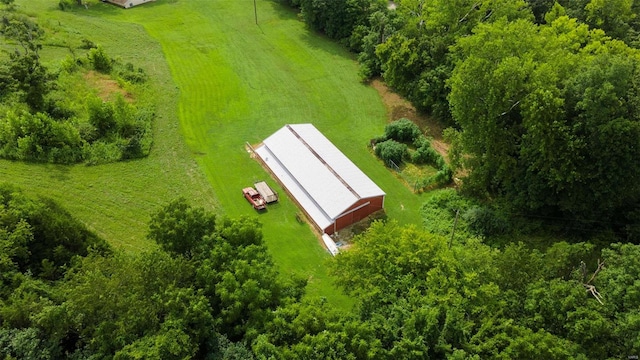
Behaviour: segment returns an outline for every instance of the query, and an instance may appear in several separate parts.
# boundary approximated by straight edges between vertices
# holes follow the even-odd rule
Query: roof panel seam
[[[342,178],[316,151],[288,124],[285,126],[314,156],[340,181],[357,199],[361,199],[361,196],[349,185],[347,181]]]
[[[263,143],[263,147],[271,154],[273,159],[279,164],[283,171],[285,171],[298,187],[301,191],[302,190],[318,209],[324,214],[327,219],[333,219],[325,210],[314,198],[306,189],[288,169],[278,158],[270,149],[267,144]]]

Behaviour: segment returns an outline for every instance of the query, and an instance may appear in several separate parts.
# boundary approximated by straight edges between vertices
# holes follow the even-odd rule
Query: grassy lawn
[[[43,164],[26,164],[0,160],[0,180],[13,183],[32,193],[50,197],[58,201],[91,229],[117,247],[137,251],[154,245],[145,239],[146,229],[150,214],[177,196],[184,196],[195,204],[214,209],[217,200],[207,180],[180,135],[176,109],[178,95],[160,45],[144,31],[139,24],[115,23],[95,17],[83,17],[57,10],[57,2],[41,0],[28,2],[18,0],[17,4],[20,9],[37,16],[39,21],[49,30],[42,53],[45,59],[60,59],[70,54],[64,44],[79,45],[83,37],[105,46],[111,55],[133,63],[145,69],[150,76],[152,90],[160,94],[155,125],[154,147],[151,154],[147,159],[90,167],[84,165],[66,166]],[[58,61],[50,60],[47,65],[54,69]],[[139,57],[140,49],[144,49],[145,56]]]
[[[330,284],[325,265],[329,258],[308,227],[296,220],[297,208],[285,197],[263,214],[257,215],[241,195],[241,188],[263,178],[280,193],[285,194],[245,151],[244,142],[256,144],[287,123],[313,123],[388,194],[384,205],[389,217],[403,223],[420,223],[419,207],[422,200],[403,185],[366,148],[369,139],[383,132],[386,121],[385,109],[376,91],[360,83],[354,58],[338,46],[306,29],[293,12],[272,1],[258,0],[259,25],[255,26],[252,2],[225,0],[160,1],[128,10],[100,3],[71,13],[56,11],[54,2],[18,0],[18,4],[39,14],[46,13],[47,21],[103,45],[107,51],[146,69],[158,93],[159,113],[154,150],[148,159],[99,167],[35,165],[0,162],[0,180],[9,180],[29,190],[55,198],[98,233],[117,245],[134,248],[149,246],[143,238],[149,213],[176,196],[182,195],[198,204],[214,207],[230,216],[255,216],[263,225],[264,236],[277,263],[285,273],[293,271],[310,279],[309,294],[326,296],[331,302],[349,302]],[[56,47],[50,51],[65,53]]]

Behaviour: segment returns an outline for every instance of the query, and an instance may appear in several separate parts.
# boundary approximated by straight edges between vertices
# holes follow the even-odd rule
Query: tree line
[[[447,134],[452,143],[451,166],[463,183],[462,189],[475,197],[498,204],[508,212],[550,216],[599,224],[592,227],[612,229],[620,239],[639,241],[640,205],[640,168],[637,161],[640,149],[639,38],[640,24],[638,2],[588,0],[574,1],[526,0],[453,1],[398,0],[393,5],[381,0],[281,0],[291,6],[297,7],[308,26],[340,42],[358,54],[363,79],[381,76],[387,85],[410,100],[419,109],[451,126]]]
[[[589,244],[559,242],[545,250],[532,250],[519,243],[499,249],[488,246],[472,236],[462,236],[452,243],[449,238],[411,226],[379,221],[356,237],[353,248],[329,262],[334,280],[356,303],[351,310],[340,310],[323,300],[305,295],[306,280],[278,272],[263,241],[259,225],[253,219],[221,217],[191,205],[181,198],[171,202],[152,214],[147,235],[158,247],[134,254],[114,249],[49,199],[35,198],[10,185],[1,184],[0,195],[0,359],[432,359],[534,358],[557,359],[620,358],[640,354],[640,305],[637,261],[640,245],[613,244],[599,251]]]

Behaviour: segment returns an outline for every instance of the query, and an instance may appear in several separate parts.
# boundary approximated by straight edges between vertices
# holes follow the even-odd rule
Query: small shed
[[[153,1],[156,1],[154,0],[103,0],[101,1],[106,2],[114,4],[120,6],[124,8],[129,8],[138,5]]]
[[[255,152],[293,199],[321,233],[331,234],[363,219],[373,213],[383,209],[385,193],[332,143],[311,124],[291,124],[283,127],[267,138],[255,148]]]
[[[254,183],[254,185],[258,193],[264,198],[267,203],[272,203],[278,201],[278,195],[265,181],[262,181]]]

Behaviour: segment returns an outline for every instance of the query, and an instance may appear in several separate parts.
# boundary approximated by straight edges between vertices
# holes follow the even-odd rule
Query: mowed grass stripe
[[[79,9],[75,12],[60,12],[56,5],[46,0],[18,0],[15,5],[50,25],[56,32],[53,36],[61,38],[55,42],[68,41],[72,44],[79,44],[82,37],[104,46],[109,54],[143,68],[150,76],[150,87],[157,95],[157,117],[154,127],[154,145],[150,156],[146,159],[92,167],[83,165],[67,166],[19,163],[0,160],[0,181],[13,183],[31,193],[50,197],[56,200],[91,229],[117,247],[133,251],[138,251],[155,246],[145,238],[150,215],[171,200],[182,195],[193,203],[213,210],[217,201],[206,178],[193,158],[181,135],[177,114],[178,93],[165,60],[161,47],[139,24],[107,20],[109,14],[117,15],[122,13],[121,9],[101,4],[88,10]],[[62,56],[68,55],[55,50]]]
[[[257,216],[241,195],[241,188],[268,176],[258,163],[250,159],[244,147],[245,141],[258,142],[284,122],[299,122],[298,118],[309,116],[295,116],[295,121],[291,115],[279,110],[278,102],[281,98],[289,102],[289,111],[297,111],[306,100],[300,98],[287,84],[298,86],[299,82],[293,77],[284,81],[278,70],[281,60],[271,66],[272,59],[264,54],[268,50],[257,48],[256,52],[259,56],[254,57],[233,45],[248,42],[252,38],[245,36],[231,36],[221,31],[211,22],[220,21],[218,17],[200,19],[206,12],[194,10],[193,29],[182,32],[180,38],[165,29],[161,22],[153,20],[143,22],[149,32],[161,42],[181,93],[180,117],[187,140],[194,150],[201,154],[198,159],[213,186],[226,214],[233,216]],[[264,224],[265,239],[277,263],[285,274],[292,271],[310,280],[309,295],[323,295],[333,302],[350,303],[330,283],[324,262],[328,257],[307,226],[296,221],[296,207],[284,197],[280,203],[270,208],[268,212],[257,219]],[[206,43],[201,39],[208,39],[214,43]],[[264,67],[276,69],[264,71]],[[274,87],[265,86],[266,81]],[[259,129],[268,126],[266,131]],[[183,3],[186,8],[191,4]],[[275,182],[268,180],[274,187]]]
[[[157,147],[151,157],[134,164],[115,164],[85,171],[83,167],[70,167],[78,173],[56,184],[70,187],[77,186],[78,199],[85,198],[112,205],[119,196],[125,197],[117,182],[117,171],[124,173],[127,186],[143,191],[120,208],[110,205],[102,211],[114,217],[112,224],[125,223],[120,227],[111,224],[105,232],[111,242],[127,233],[127,228],[141,226],[148,218],[149,209],[180,194],[211,207],[218,200],[223,212],[231,216],[253,216],[263,223],[265,240],[284,275],[292,271],[310,279],[309,294],[326,296],[333,304],[348,304],[350,300],[341,295],[330,282],[325,265],[328,257],[307,226],[296,221],[297,208],[286,197],[259,217],[241,197],[240,189],[256,180],[265,179],[283,195],[282,190],[245,151],[243,142],[257,143],[286,123],[312,122],[387,192],[386,208],[389,216],[403,223],[419,223],[420,197],[412,194],[365,149],[369,139],[382,133],[386,117],[377,92],[359,82],[356,65],[350,54],[331,42],[307,30],[294,13],[272,1],[258,1],[259,26],[254,25],[252,1],[223,1],[191,0],[170,2],[162,1],[126,10],[103,4],[70,14],[51,11],[51,16],[65,23],[100,29],[98,35],[88,37],[126,59],[153,71],[154,82],[160,90],[158,105],[168,116],[159,120]],[[99,186],[116,188],[101,195],[81,185],[92,171],[110,173]],[[156,44],[147,44],[146,35],[129,22],[140,24],[161,44],[164,57],[158,56]],[[83,221],[101,226],[97,211],[89,210]],[[128,231],[136,236],[145,232],[144,226]],[[127,165],[140,174],[128,179]],[[202,181],[206,178],[215,191],[215,198]],[[168,62],[173,79],[162,73]],[[66,190],[55,190],[56,197],[62,198]],[[36,187],[46,185],[46,180],[29,186]],[[36,0],[41,7],[47,0]],[[192,165],[195,156],[199,169]],[[143,239],[138,245],[148,246]],[[135,222],[125,219],[134,216]]]
[[[259,27],[253,23],[251,1],[206,1],[194,0],[166,5],[171,11],[162,10],[161,4],[133,9],[122,16],[141,23],[162,45],[180,92],[180,119],[184,133],[200,164],[212,185],[225,213],[231,216],[257,215],[242,198],[239,189],[268,176],[254,160],[250,159],[244,148],[244,142],[257,143],[286,123],[312,122],[366,172],[388,193],[387,206],[389,214],[403,222],[419,223],[419,198],[403,187],[366,149],[367,140],[381,133],[385,123],[384,108],[374,90],[361,84],[357,76],[357,66],[349,53],[306,29],[293,13],[272,2],[258,1]],[[331,285],[324,266],[327,255],[306,225],[295,220],[298,209],[285,197],[280,203],[258,217],[264,228],[265,239],[276,261],[284,272],[293,271],[311,279],[310,292],[347,303]],[[192,21],[182,21],[173,28],[166,27],[163,19],[169,16]],[[284,191],[268,179],[280,193]],[[402,212],[400,204],[411,211]]]

